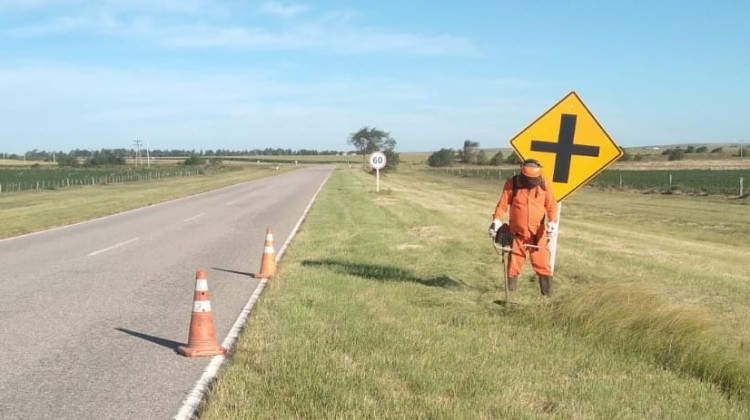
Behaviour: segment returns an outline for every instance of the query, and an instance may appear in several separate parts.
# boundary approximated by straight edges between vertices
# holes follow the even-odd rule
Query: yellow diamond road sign
[[[551,180],[555,198],[559,201],[590,180],[621,156],[623,152],[613,141],[586,107],[576,93],[572,91],[512,139],[510,144],[522,159],[537,159],[543,165],[543,175]]]

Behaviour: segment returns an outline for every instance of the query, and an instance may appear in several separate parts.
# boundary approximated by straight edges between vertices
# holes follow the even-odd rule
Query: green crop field
[[[508,303],[504,301],[499,259],[485,233],[498,195],[495,178],[458,177],[437,171],[403,170],[382,176],[380,194],[375,193],[374,177],[357,168],[340,168],[332,176],[269,283],[242,336],[201,411],[202,419],[295,418],[638,419],[750,419],[750,307],[748,201],[709,196],[646,194],[589,188],[577,191],[563,204],[553,299],[542,298],[527,265],[523,281]]]
[[[750,170],[723,170],[690,169],[686,170],[606,170],[593,179],[590,185],[607,188],[625,188],[643,190],[670,191],[670,184],[672,192],[677,191],[694,194],[710,194],[739,195],[740,179],[750,181]]]
[[[662,170],[620,170],[608,169],[596,176],[588,185],[593,187],[631,189],[644,191],[673,192],[680,192],[692,194],[706,194],[739,195],[740,180],[750,183],[750,169],[684,169]],[[500,168],[464,167],[430,169],[433,171],[466,178],[479,178],[500,180],[517,173],[517,168],[512,166]],[[749,190],[745,187],[744,192]]]
[[[151,169],[127,166],[110,168],[85,168],[81,169],[63,168],[55,166],[34,166],[22,168],[12,168],[0,167],[0,193],[8,193],[44,189],[55,189],[102,184],[111,184],[135,182],[181,177],[202,175],[209,171],[221,171],[221,168],[187,167],[163,167]]]

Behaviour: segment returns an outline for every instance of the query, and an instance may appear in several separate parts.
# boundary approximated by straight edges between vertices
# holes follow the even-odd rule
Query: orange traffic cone
[[[217,344],[217,342],[210,302],[207,279],[205,270],[197,270],[196,275],[196,282],[192,315],[190,326],[188,345],[178,347],[177,351],[181,354],[187,357],[198,357],[220,355],[226,354],[227,350]]]
[[[273,234],[271,229],[267,228],[265,240],[264,250],[262,258],[260,272],[253,276],[256,278],[266,279],[272,277],[275,273],[276,269],[275,252],[273,242]]]

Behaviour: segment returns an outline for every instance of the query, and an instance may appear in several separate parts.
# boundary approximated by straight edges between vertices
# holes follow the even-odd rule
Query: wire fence
[[[8,169],[0,169],[0,194],[16,193],[33,190],[53,190],[85,186],[115,184],[132,183],[205,175],[208,171],[204,168],[186,168],[155,169],[129,170],[97,169],[46,169],[42,168]]]
[[[687,170],[605,170],[588,183],[589,186],[614,189],[651,191],[666,193],[681,193],[701,195],[732,195],[744,196],[747,192],[744,186],[744,179],[750,179],[750,170],[735,170],[685,169]],[[508,169],[458,167],[454,168],[430,168],[430,170],[454,176],[473,178],[496,179],[501,181],[516,174],[517,170]]]

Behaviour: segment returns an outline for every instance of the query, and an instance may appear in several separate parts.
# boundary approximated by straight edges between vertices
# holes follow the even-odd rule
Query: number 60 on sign
[[[386,166],[386,158],[385,153],[378,151],[372,153],[369,157],[369,163],[372,168],[376,170],[376,192],[379,192],[379,170]]]

